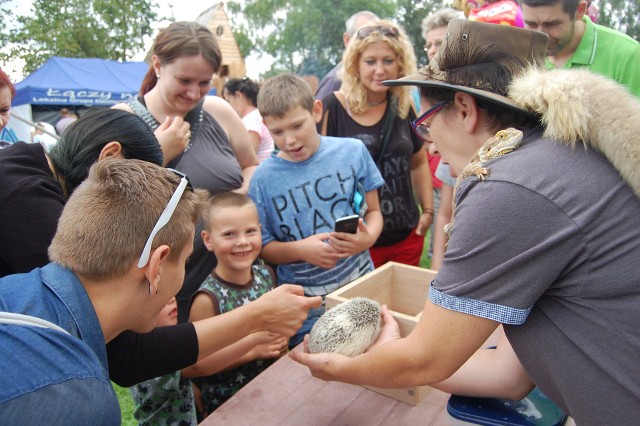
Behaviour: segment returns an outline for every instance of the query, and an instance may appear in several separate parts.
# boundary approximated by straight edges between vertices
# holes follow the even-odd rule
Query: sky
[[[160,6],[157,10],[159,17],[169,18],[173,15],[176,21],[190,21],[194,20],[204,11],[210,7],[219,4],[221,0],[152,0]],[[268,70],[269,61],[265,61],[263,56],[259,62],[257,57],[248,56],[245,60],[247,68],[247,73],[250,78],[257,79],[260,74]],[[32,4],[31,0],[12,0],[7,7],[13,8],[14,13],[20,15],[25,15],[29,13]],[[144,51],[140,52],[131,59],[139,61],[144,59],[146,53],[153,43],[153,38],[148,38]],[[18,82],[27,76],[15,75],[10,76],[13,81]],[[156,27],[162,26],[160,22]]]

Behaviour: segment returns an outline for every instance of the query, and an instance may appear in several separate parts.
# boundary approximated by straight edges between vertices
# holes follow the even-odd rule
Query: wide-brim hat
[[[413,85],[424,87],[444,88],[467,93],[478,97],[522,112],[532,113],[513,102],[507,95],[508,84],[503,88],[496,87],[496,81],[500,80],[482,65],[488,62],[500,62],[508,74],[506,80],[510,80],[524,72],[529,66],[541,67],[544,63],[548,41],[548,36],[544,33],[511,26],[485,23],[460,19],[452,19],[448,25],[446,38],[433,59],[416,73],[396,80],[388,80],[383,83],[388,86]]]

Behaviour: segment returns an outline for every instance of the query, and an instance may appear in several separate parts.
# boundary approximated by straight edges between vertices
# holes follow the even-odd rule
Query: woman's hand
[[[382,327],[379,335],[375,342],[367,349],[367,351],[371,350],[389,341],[401,338],[399,327],[397,322],[391,313],[386,305],[382,305],[381,309]]]
[[[154,133],[160,144],[163,152],[165,165],[182,153],[183,153],[189,143],[191,137],[190,124],[178,116],[172,117],[168,116],[164,121],[154,132]]]
[[[312,375],[317,378],[327,381],[338,380],[336,368],[343,363],[348,363],[353,359],[343,355],[335,353],[328,353],[310,354],[308,351],[308,341],[309,337],[307,334],[304,339],[303,350],[296,349],[289,352],[289,356],[295,361],[308,367]]]

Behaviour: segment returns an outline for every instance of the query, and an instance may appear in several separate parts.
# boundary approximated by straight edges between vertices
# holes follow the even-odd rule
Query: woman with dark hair
[[[55,173],[62,183],[67,198],[73,191],[87,176],[90,167],[99,159],[109,156],[121,156],[125,158],[143,159],[152,163],[161,165],[163,161],[163,154],[153,134],[148,131],[144,122],[134,115],[127,113],[117,114],[108,109],[90,109],[84,114],[83,119],[72,123],[73,131],[64,136],[64,143],[57,144],[48,155],[51,161]]]
[[[150,68],[142,83],[139,96],[127,104],[119,104],[113,107],[136,113],[152,128],[162,147],[166,165],[186,173],[190,178],[194,187],[206,189],[213,195],[223,191],[235,191],[246,193],[251,176],[258,162],[245,128],[235,111],[221,97],[207,96],[214,75],[220,68],[222,59],[220,50],[214,35],[205,27],[194,22],[175,22],[159,33],[154,43]],[[194,252],[187,267],[184,284],[177,296],[180,323],[188,319],[188,304],[191,297],[214,267],[216,260],[203,244],[198,227],[194,244]]]
[[[259,85],[247,77],[230,79],[225,85],[223,91],[223,97],[231,106],[241,118],[249,134],[253,146],[259,161],[261,162],[269,157],[274,149],[274,143],[270,133],[264,123],[261,115],[257,108],[257,97],[260,89]]]
[[[41,145],[19,142],[0,151],[0,173],[3,183],[0,193],[0,276],[29,271],[48,262],[47,249],[55,232],[57,222],[67,198],[86,177],[91,165],[100,159],[110,156],[140,159],[162,165],[162,152],[157,141],[141,119],[127,112],[105,109],[95,109],[88,112],[71,126],[50,154],[46,153]]]

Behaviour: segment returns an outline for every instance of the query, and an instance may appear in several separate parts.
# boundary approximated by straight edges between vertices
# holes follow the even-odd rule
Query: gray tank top
[[[213,195],[220,192],[233,190],[239,188],[243,181],[240,165],[230,144],[228,137],[218,122],[208,113],[202,109],[202,102],[197,108],[186,116],[185,120],[189,122],[191,126],[192,136],[189,148],[182,154],[170,162],[168,166],[186,173],[194,187],[206,189]],[[147,110],[142,97],[141,96],[129,102],[131,109],[146,122],[153,131],[161,124]]]

